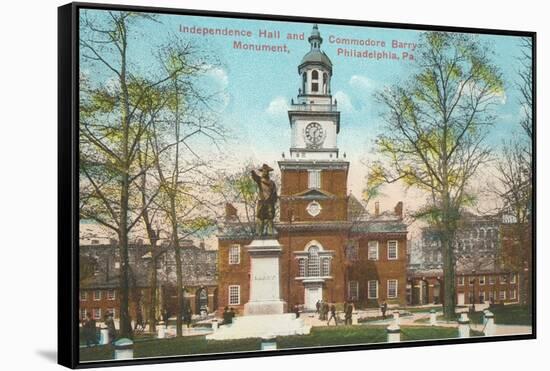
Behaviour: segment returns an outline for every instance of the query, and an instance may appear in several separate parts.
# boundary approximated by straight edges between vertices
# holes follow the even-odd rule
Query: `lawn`
[[[532,321],[531,314],[528,310],[527,306],[517,304],[519,305],[494,306],[490,309],[494,316],[495,324],[512,325],[532,325]],[[482,323],[483,319],[483,312],[477,312],[469,316],[473,324],[474,323]]]
[[[257,338],[219,341],[213,340],[206,340],[204,336],[196,336],[157,340],[135,339],[134,358],[200,354],[260,350],[261,340]],[[385,326],[363,326],[314,327],[309,335],[301,335],[281,337],[277,338],[278,349],[283,349],[337,345],[380,343],[385,342],[387,338]],[[404,327],[402,329],[402,341],[454,338],[458,336],[456,328],[431,327]],[[107,360],[112,358],[113,351],[111,346],[97,346],[92,348],[80,348],[80,357],[82,362],[102,360]],[[481,335],[476,333],[471,336]]]

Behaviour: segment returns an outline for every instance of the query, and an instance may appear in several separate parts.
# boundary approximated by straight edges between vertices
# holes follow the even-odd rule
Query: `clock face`
[[[323,142],[325,137],[325,133],[322,127],[319,123],[314,122],[307,125],[304,133],[307,143],[313,146],[319,146]]]
[[[309,214],[314,217],[315,217],[320,214],[320,213],[322,209],[321,205],[316,201],[313,201],[309,203],[306,209]]]

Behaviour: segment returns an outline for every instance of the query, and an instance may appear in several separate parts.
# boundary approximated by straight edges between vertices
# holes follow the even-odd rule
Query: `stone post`
[[[219,326],[218,321],[217,319],[213,319],[211,325],[212,325],[212,329],[214,333],[215,332],[217,331]]]
[[[352,325],[357,325],[358,323],[358,312],[354,311],[352,314]]]
[[[276,336],[272,335],[268,335],[263,337],[262,336],[261,349],[262,351],[277,350]]]
[[[163,321],[160,321],[157,326],[157,338],[162,339],[166,338],[166,327]]]
[[[99,345],[105,345],[109,344],[109,332],[107,327],[101,327],[100,330],[100,336]]]
[[[134,345],[133,341],[127,338],[121,338],[113,343],[114,347],[114,359],[117,360],[133,359],[133,345]]]
[[[462,312],[458,321],[458,325],[459,337],[462,338],[469,338],[470,336],[470,321],[466,312]]]
[[[400,342],[400,333],[401,331],[399,325],[395,325],[395,324],[396,323],[392,324],[386,328],[387,332],[387,342],[390,343]]]
[[[430,312],[430,324],[431,326],[435,326],[436,325],[437,317],[436,311],[435,309],[431,309]]]
[[[485,324],[484,331],[485,336],[491,336],[495,335],[495,331],[494,314],[491,312],[487,310],[484,314],[484,320]]]
[[[400,323],[400,315],[399,311],[394,311],[393,314],[394,325],[398,327],[399,327]]]

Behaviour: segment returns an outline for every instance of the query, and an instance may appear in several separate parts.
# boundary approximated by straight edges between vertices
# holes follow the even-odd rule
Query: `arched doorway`
[[[195,313],[200,314],[201,310],[205,310],[208,306],[208,292],[206,288],[202,287],[202,288],[198,289],[196,293],[196,304]]]

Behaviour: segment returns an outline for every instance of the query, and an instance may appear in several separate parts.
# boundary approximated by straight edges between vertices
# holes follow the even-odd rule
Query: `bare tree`
[[[386,131],[377,138],[378,150],[383,159],[373,167],[372,178],[374,182],[389,183],[400,181],[408,187],[413,187],[427,193],[430,202],[415,216],[425,219],[438,230],[443,254],[444,282],[444,311],[446,319],[453,319],[455,315],[455,259],[453,251],[453,243],[461,211],[466,205],[471,205],[475,198],[469,191],[469,187],[480,166],[489,160],[490,149],[484,144],[488,126],[494,122],[492,106],[498,102],[503,90],[503,84],[500,73],[490,60],[490,50],[471,35],[439,32],[430,32],[423,34],[417,60],[418,71],[406,82],[386,90],[378,95],[378,100],[387,110],[385,115]]]

